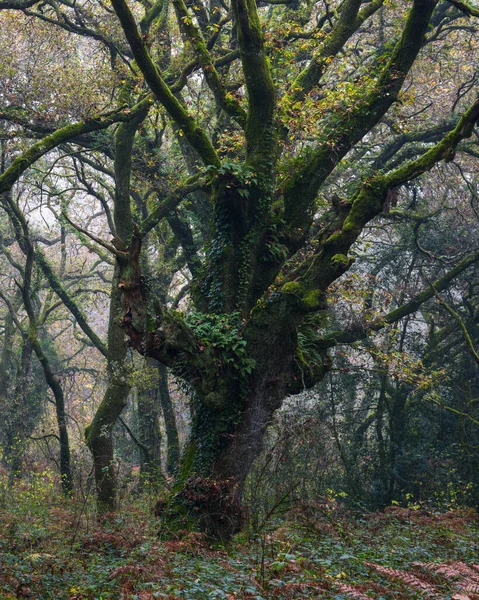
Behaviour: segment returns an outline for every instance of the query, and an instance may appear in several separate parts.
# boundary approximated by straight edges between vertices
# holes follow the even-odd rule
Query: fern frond
[[[355,586],[348,584],[343,584],[339,583],[341,584],[336,584],[338,590],[341,594],[345,594],[351,598],[359,600],[371,600],[371,597],[364,594],[355,588]]]
[[[386,577],[391,580],[396,580],[410,587],[422,592],[425,597],[430,599],[439,598],[438,591],[436,587],[420,579],[415,575],[409,572],[379,565],[373,563],[365,562],[364,564],[375,570]]]

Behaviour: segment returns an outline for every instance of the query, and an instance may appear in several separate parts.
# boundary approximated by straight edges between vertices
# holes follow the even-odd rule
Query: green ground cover
[[[158,535],[158,523],[151,514],[149,501],[140,500],[122,507],[118,513],[101,523],[96,521],[89,501],[76,500],[63,505],[55,500],[54,483],[47,473],[35,475],[30,484],[19,484],[14,489],[2,488],[0,498],[0,598],[7,600],[20,598],[81,600],[86,599],[219,599],[322,598],[329,599],[368,598],[389,599],[438,598],[456,600],[479,600],[479,556],[477,515],[471,508],[439,513],[416,505],[412,508],[391,507],[383,513],[365,514],[348,510],[332,499],[321,499],[314,503],[294,506],[280,522],[272,523],[265,531],[243,533],[227,548],[214,548],[202,537],[189,532],[179,536]]]

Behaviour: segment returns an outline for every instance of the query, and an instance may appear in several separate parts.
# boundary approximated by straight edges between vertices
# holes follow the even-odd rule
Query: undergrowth
[[[47,472],[33,477],[29,484],[19,483],[11,490],[0,482],[0,599],[5,600],[28,598],[41,600],[58,599],[80,600],[125,599],[265,599],[321,598],[330,599],[410,599],[479,600],[479,564],[476,513],[468,508],[439,514],[420,508],[415,510],[392,507],[382,513],[366,514],[349,512],[331,499],[296,506],[281,522],[258,534],[244,533],[227,548],[212,548],[201,535],[186,532],[166,541],[159,538],[157,524],[151,514],[149,500],[139,500],[98,523],[89,498],[60,503],[57,499],[56,484]]]

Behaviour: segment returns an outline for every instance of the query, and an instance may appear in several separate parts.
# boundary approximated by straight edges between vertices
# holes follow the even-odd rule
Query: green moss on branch
[[[136,61],[151,90],[183,132],[186,138],[198,152],[205,164],[219,166],[220,161],[207,134],[190,115],[184,106],[180,103],[162,77],[151,57],[138,30],[135,20],[125,0],[112,0],[112,5],[119,19]]]
[[[246,114],[237,101],[232,96],[228,94],[221,81],[220,78],[201,32],[194,23],[183,0],[173,0],[173,4],[176,12],[179,25],[187,40],[189,40],[192,46],[199,63],[201,66],[207,83],[213,93],[217,106],[222,109],[240,124],[244,127],[246,120]]]
[[[10,190],[13,185],[29,167],[45,154],[63,143],[83,134],[101,130],[109,127],[113,124],[122,121],[127,121],[135,117],[138,110],[143,110],[144,104],[143,102],[132,110],[123,110],[117,111],[108,115],[101,115],[97,117],[86,121],[68,125],[59,129],[45,137],[15,159],[11,165],[0,176],[0,193]]]

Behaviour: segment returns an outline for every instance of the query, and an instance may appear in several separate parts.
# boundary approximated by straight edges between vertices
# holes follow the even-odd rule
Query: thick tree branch
[[[37,0],[0,0],[0,10],[23,10],[28,8],[40,2]]]
[[[305,165],[303,156],[297,162],[297,168],[290,180],[286,183],[284,193],[284,215],[291,232],[290,244],[293,249],[299,247],[311,225],[316,195],[320,185],[333,170],[339,162],[361,138],[373,128],[396,100],[403,83],[421,48],[435,4],[435,0],[415,0],[409,14],[401,37],[373,89],[368,90],[363,97],[359,98],[355,105],[350,107],[339,117],[327,117],[331,122],[324,137]]]
[[[140,28],[142,33],[145,34],[147,33],[152,24],[164,14],[166,19],[167,12],[166,14],[165,8],[168,3],[164,0],[157,0],[145,13],[144,17],[140,20]]]
[[[134,18],[125,0],[112,0],[112,5],[120,21],[122,27],[138,66],[151,90],[183,132],[186,138],[197,151],[205,164],[219,166],[220,161],[209,138],[205,132],[191,116],[181,103],[177,99],[163,79],[152,59],[140,34]]]
[[[89,232],[83,228],[73,222],[69,217],[66,212],[62,212],[62,216],[69,225],[74,229],[80,233],[86,236],[116,256],[118,253],[118,249],[114,246],[106,242],[97,236]]]
[[[479,262],[479,250],[461,261],[450,271],[417,294],[410,300],[397,308],[367,324],[362,328],[332,332],[321,337],[318,337],[315,348],[318,353],[322,353],[338,345],[351,344],[362,340],[386,327],[418,311],[423,304],[450,286],[453,280],[471,266]],[[322,364],[319,369],[312,369],[304,381],[305,387],[312,387],[321,381],[327,371]],[[297,382],[291,382],[292,389],[297,390]]]
[[[189,194],[206,189],[209,184],[207,179],[201,178],[196,174],[188,179],[185,183],[168,194],[166,198],[162,199],[140,226],[140,230],[142,237],[150,231],[170,212],[176,208]]]
[[[328,65],[354,33],[358,30],[360,26],[382,6],[384,0],[373,0],[367,4],[365,8],[359,12],[363,0],[345,0],[341,6],[339,18],[332,29],[326,36],[312,58],[309,64],[297,77],[290,86],[285,98],[286,105],[290,106],[297,102],[301,102],[312,89],[317,86]]]
[[[287,283],[282,289],[288,293],[292,293],[297,300],[297,310],[314,311],[321,305],[324,292],[331,283],[349,269],[352,261],[347,256],[349,249],[358,238],[366,225],[370,221],[382,211],[389,189],[397,187],[413,179],[429,170],[441,160],[450,160],[459,142],[471,135],[474,126],[479,118],[479,98],[464,114],[456,127],[437,144],[422,156],[408,163],[402,167],[385,175],[378,175],[367,180],[356,194],[351,205],[347,205],[334,223],[335,231],[331,233],[331,228],[321,231],[317,237],[318,249],[314,255],[302,263],[295,274],[296,281]],[[303,298],[303,307],[301,308],[300,298]]]
[[[61,284],[55,274],[51,266],[42,252],[37,247],[36,252],[36,260],[43,272],[53,290],[60,298],[66,307],[76,320],[79,326],[98,351],[106,357],[108,354],[107,349],[101,340],[88,324],[85,317],[76,303],[70,294]]]
[[[11,165],[0,176],[0,193],[9,191],[14,184],[28,168],[44,155],[61,144],[83,134],[108,128],[113,124],[118,122],[131,120],[137,112],[144,109],[145,100],[131,110],[122,108],[112,113],[99,116],[86,121],[68,125],[59,129],[45,137],[15,159]]]
[[[448,313],[456,320],[460,327],[465,341],[470,353],[475,361],[479,366],[479,354],[475,347],[470,335],[464,322],[460,315],[447,303],[436,293],[436,297],[441,306],[443,306]]]
[[[409,132],[398,135],[389,143],[385,145],[381,143],[381,153],[372,164],[372,170],[378,170],[386,168],[388,164],[397,154],[403,147],[409,144],[428,143],[436,142],[452,129],[457,123],[457,119],[453,122],[435,126],[423,131]]]
[[[238,42],[249,101],[245,132],[247,143],[247,159],[250,164],[258,168],[266,162],[273,163],[277,153],[277,135],[273,120],[276,105],[275,90],[267,58],[264,47],[262,29],[255,0],[233,0],[232,5],[234,17],[237,27]]]
[[[436,164],[442,160],[449,162],[454,158],[456,148],[460,141],[470,137],[474,127],[479,119],[479,97],[474,104],[467,110],[461,118],[457,126],[440,142],[422,156],[391,172],[385,176],[388,187],[396,187],[404,183],[413,179],[429,170]]]
[[[114,163],[115,183],[114,220],[116,235],[127,248],[133,232],[133,219],[131,207],[131,186],[132,154],[135,137],[137,130],[148,114],[148,109],[138,113],[136,117],[127,123],[120,124],[115,134],[115,159]]]
[[[246,121],[246,114],[239,104],[238,101],[228,94],[220,79],[219,75],[215,67],[214,62],[209,52],[205,41],[199,29],[194,23],[183,0],[173,0],[173,4],[176,12],[178,24],[186,39],[190,41],[198,61],[203,71],[207,83],[213,93],[217,107],[224,110],[244,128]]]
[[[452,5],[468,16],[479,17],[479,8],[475,7],[468,3],[464,2],[461,0],[448,0]]]

